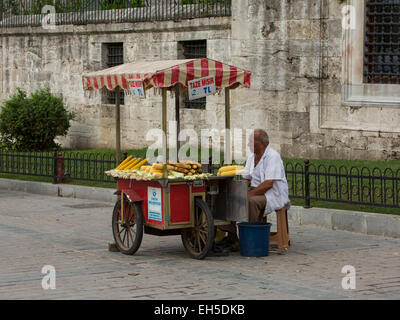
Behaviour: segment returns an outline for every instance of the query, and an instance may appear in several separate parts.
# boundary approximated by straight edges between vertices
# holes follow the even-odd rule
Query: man
[[[288,193],[288,186],[285,174],[283,163],[279,153],[272,149],[269,145],[269,138],[267,132],[261,129],[256,129],[250,137],[248,145],[252,153],[248,158],[242,176],[248,183],[250,187],[248,195],[249,222],[262,222],[263,218],[274,211],[290,205]],[[233,252],[237,250],[237,244],[238,240],[235,225],[231,225],[220,229],[228,232],[228,236],[225,241]]]
[[[253,153],[248,158],[244,172],[243,177],[250,185],[250,191],[248,192],[249,218],[249,222],[261,222],[265,216],[290,204],[288,193],[288,184],[285,176],[285,172],[282,160],[278,152],[277,152],[269,146],[269,138],[267,133],[261,129],[257,129],[250,137],[248,146]]]

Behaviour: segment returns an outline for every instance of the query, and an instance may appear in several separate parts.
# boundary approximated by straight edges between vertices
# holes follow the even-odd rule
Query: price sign
[[[129,80],[128,83],[129,83],[129,87],[134,98],[141,98],[141,99],[145,98],[145,92],[143,84],[143,81],[139,80]]]
[[[161,194],[162,190],[159,188],[148,187],[148,219],[151,220],[158,221],[162,221],[162,206],[161,199],[162,201]]]
[[[215,80],[215,76],[211,76],[213,77],[207,77],[194,80],[190,81],[188,81],[189,100],[193,100],[205,97],[206,96],[213,94],[216,92]]]

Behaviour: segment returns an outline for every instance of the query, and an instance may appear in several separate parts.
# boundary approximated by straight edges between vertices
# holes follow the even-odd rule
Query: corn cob
[[[153,178],[162,178],[163,177],[163,173],[155,172],[157,173],[152,173]]]
[[[196,169],[201,167],[201,164],[199,163],[192,163],[191,166],[193,169]]]
[[[133,162],[132,160],[127,166],[126,165],[124,169],[127,170],[133,169],[131,168],[137,164],[137,163],[141,161],[141,159],[139,158],[135,158],[134,160],[133,158]]]
[[[159,163],[155,163],[151,166],[154,166],[152,167],[159,170],[163,170],[164,168],[164,164]]]
[[[138,159],[134,158],[132,159],[122,166],[121,165],[120,170],[125,170],[133,163]]]
[[[125,160],[118,165],[116,169],[118,170],[122,167],[128,162],[132,159],[132,156],[128,156]]]
[[[148,159],[145,159],[141,161],[132,168],[132,170],[136,169],[141,168],[141,166],[145,165],[147,163]]]
[[[163,170],[161,170],[153,167],[150,169],[150,173],[163,173]]]
[[[138,158],[136,159],[130,163],[127,167],[124,168],[124,170],[132,170],[134,166],[140,162],[141,160],[142,159]]]
[[[226,171],[219,173],[218,172],[218,176],[230,176],[239,175],[244,171],[242,170],[233,170],[231,171]]]
[[[221,167],[219,170],[220,174],[221,173],[229,171],[231,171],[239,169],[243,169],[245,167],[237,165],[231,165],[233,166],[229,166]]]

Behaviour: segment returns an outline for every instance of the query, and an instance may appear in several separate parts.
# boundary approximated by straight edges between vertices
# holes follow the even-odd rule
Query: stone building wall
[[[233,2],[232,31],[232,62],[253,71],[251,90],[234,93],[234,100],[245,110],[256,109],[246,113],[247,125],[251,127],[264,127],[270,132],[272,144],[285,157],[360,159],[400,159],[400,105],[367,107],[355,104],[346,107],[342,102],[342,90],[348,62],[344,54],[345,32],[342,28],[342,4],[337,0],[246,0]],[[349,5],[358,2],[365,0],[348,0]],[[363,19],[362,10],[357,11],[358,18]],[[363,61],[362,55],[353,58]]]
[[[62,95],[69,109],[77,114],[67,137],[59,139],[63,146],[69,148],[113,148],[115,144],[115,105],[104,104],[103,92],[85,94],[82,87],[82,74],[103,69],[105,68],[102,49],[104,43],[124,42],[124,63],[145,60],[166,60],[177,59],[178,51],[178,41],[207,39],[207,53],[209,58],[230,62],[230,17],[220,17],[218,18],[188,20],[181,22],[136,23],[77,26],[58,26],[56,30],[44,30],[40,28],[31,28],[25,31],[20,28],[3,30],[2,41],[4,57],[0,74],[4,75],[4,88],[1,92],[1,100],[8,98],[19,87],[30,92],[41,86],[50,85],[52,92]],[[161,127],[161,97],[150,89],[147,99],[138,101],[126,96],[125,105],[121,106],[121,138],[122,148],[141,148],[149,144],[144,138],[148,129]],[[215,115],[222,116],[224,97],[219,95],[208,97],[207,110],[183,109],[181,113],[182,128],[192,128],[196,130],[207,126],[218,127],[220,121]],[[175,100],[169,95],[169,119],[174,120]]]
[[[2,87],[0,99],[5,100],[18,86],[30,91],[39,86],[49,83],[53,91],[63,95],[69,108],[77,113],[78,117],[74,122],[67,138],[60,140],[66,148],[114,148],[114,107],[102,104],[101,93],[95,93],[90,96],[83,94],[81,78],[82,73],[102,69],[102,43],[115,42],[124,42],[125,62],[156,59],[177,59],[177,41],[207,39],[208,57],[223,61],[252,71],[252,89],[240,88],[232,92],[232,128],[252,129],[257,127],[267,129],[273,147],[286,157],[361,159],[400,159],[400,106],[382,106],[344,105],[342,92],[346,75],[345,33],[342,29],[342,4],[335,0],[232,0],[232,17],[148,23],[95,25],[81,26],[62,26],[53,31],[36,28],[2,30],[0,55],[2,63],[0,73]],[[160,126],[161,98],[150,91],[148,99],[138,102],[127,97],[122,110],[122,148],[138,148],[148,145],[144,138],[148,129]],[[206,110],[182,109],[181,122],[183,128],[192,128],[198,131],[203,128],[224,128],[224,96],[208,96]],[[168,100],[170,120],[174,118],[174,99]]]

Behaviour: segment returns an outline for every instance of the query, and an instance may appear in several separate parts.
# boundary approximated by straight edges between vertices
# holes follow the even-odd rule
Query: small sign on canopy
[[[129,88],[134,98],[139,98],[144,99],[145,97],[145,92],[143,84],[143,82],[144,81],[136,79],[138,80],[130,80],[128,81],[129,85]]]
[[[216,93],[215,76],[209,76],[211,77],[206,77],[189,81],[188,82],[188,86],[189,100],[193,100],[205,97],[206,96]]]

